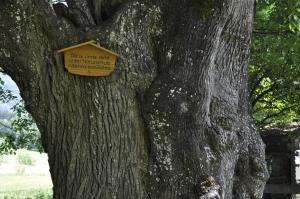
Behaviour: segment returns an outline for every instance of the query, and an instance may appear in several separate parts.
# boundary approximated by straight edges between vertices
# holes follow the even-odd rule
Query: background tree
[[[52,8],[48,2],[39,0],[2,0],[0,4],[0,64],[18,85],[27,110],[32,114],[41,132],[43,147],[48,154],[55,198],[198,198],[205,195],[203,185],[208,179],[214,179],[221,188],[217,191],[226,198],[261,198],[267,175],[264,157],[264,146],[251,121],[248,102],[247,77],[247,68],[253,16],[254,0],[236,1],[232,0],[216,1],[176,0],[156,1],[145,0],[133,1],[68,0],[66,4],[57,4]],[[55,53],[58,49],[95,38],[103,46],[119,53],[117,68],[111,76],[102,78],[74,76],[65,71],[61,54]]]
[[[300,56],[300,39],[299,35],[300,27],[300,2],[296,0],[283,1],[283,0],[263,0],[258,2],[256,10],[257,10],[255,19],[251,61],[249,69],[252,107],[255,121],[261,129],[270,124],[289,123],[300,118]]]
[[[6,104],[10,103],[12,109],[3,109],[3,105],[0,111],[0,155],[10,153],[15,153],[16,149],[23,148],[34,150],[42,151],[39,132],[32,117],[30,115],[25,109],[23,101],[16,96],[11,90],[6,89],[4,85],[4,81],[0,78],[0,102]]]

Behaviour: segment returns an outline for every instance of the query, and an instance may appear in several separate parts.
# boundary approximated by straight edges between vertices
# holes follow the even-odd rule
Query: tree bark
[[[209,197],[209,186],[218,186],[217,191],[221,198],[261,198],[267,175],[264,153],[264,144],[254,127],[250,116],[247,83],[247,68],[252,27],[254,0],[237,1],[233,0],[178,0],[154,1],[147,0],[133,1],[67,0],[69,7],[57,7],[53,10],[48,2],[39,0],[1,0],[0,5],[0,65],[18,84],[27,109],[33,115],[41,132],[43,145],[49,157],[50,170],[54,187],[54,198],[161,198],[168,199]],[[103,47],[109,48],[119,54],[116,69],[110,77],[85,77],[69,74],[64,68],[62,55],[57,53],[58,49],[92,39],[99,41]],[[207,186],[209,180],[213,181]]]

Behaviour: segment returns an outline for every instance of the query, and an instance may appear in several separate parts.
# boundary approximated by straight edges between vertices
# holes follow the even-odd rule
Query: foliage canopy
[[[35,122],[28,112],[26,111],[23,100],[18,99],[18,98],[11,90],[5,89],[3,80],[0,79],[0,102],[6,103],[10,101],[15,101],[15,105],[11,108],[13,112],[13,117],[4,118],[0,120],[0,155],[6,153],[15,153],[16,149],[23,148],[40,151],[41,152],[43,150],[41,145],[40,138],[40,134],[35,124]]]
[[[254,22],[254,26],[252,48],[252,56],[249,68],[249,82],[250,86],[252,107],[254,119],[257,125],[261,128],[265,127],[270,124],[288,123],[300,119],[300,66],[299,68],[300,60],[299,54],[300,52],[300,2],[297,0],[291,0],[287,1],[281,0],[263,0],[258,2],[256,14]]]

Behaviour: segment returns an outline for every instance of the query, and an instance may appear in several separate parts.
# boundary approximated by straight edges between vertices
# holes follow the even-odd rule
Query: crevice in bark
[[[105,0],[94,0],[89,2],[89,6],[96,23],[96,24],[100,24],[104,21],[106,21],[112,17],[116,12],[126,5],[129,0],[115,0],[111,1]]]
[[[70,8],[63,3],[55,3],[57,4],[53,4],[53,8],[56,14],[59,16],[63,17],[71,22],[77,27],[81,27],[90,26],[92,25],[89,21],[88,17],[80,10],[75,8]]]
[[[110,19],[130,2],[129,0],[116,0],[112,1],[102,0],[98,0],[82,1],[82,2],[75,0],[70,0],[66,1],[71,5],[69,7],[63,3],[59,3],[53,4],[53,8],[57,15],[65,18],[72,22],[76,27],[85,27],[99,25]]]

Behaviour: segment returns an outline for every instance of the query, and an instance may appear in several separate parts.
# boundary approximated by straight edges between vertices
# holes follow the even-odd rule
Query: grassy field
[[[48,199],[52,198],[52,182],[50,177],[48,164],[47,159],[47,155],[29,151],[23,150],[19,150],[16,155],[8,155],[0,157],[0,199]]]

